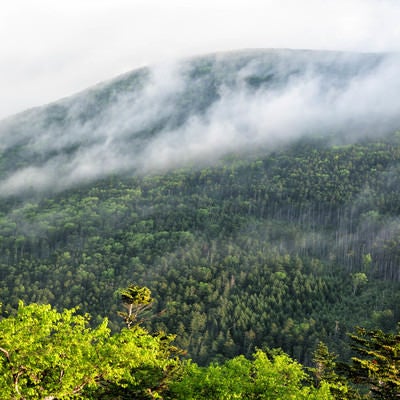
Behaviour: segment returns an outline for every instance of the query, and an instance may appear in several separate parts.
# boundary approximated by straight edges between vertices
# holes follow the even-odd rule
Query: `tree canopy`
[[[69,309],[59,312],[49,305],[30,304],[25,306],[21,301],[16,315],[0,320],[0,399],[34,399],[93,398],[133,398],[156,398],[164,389],[166,383],[180,366],[177,357],[181,352],[172,344],[174,337],[161,332],[153,335],[137,324],[130,329],[123,328],[118,334],[111,335],[105,318],[97,327],[90,327],[88,315],[78,315],[76,309]]]
[[[106,318],[97,326],[89,325],[90,315],[81,315],[76,308],[58,311],[49,305],[32,304],[26,305],[20,302],[16,313],[0,320],[0,399],[8,400],[41,399],[148,399],[183,400],[272,399],[356,400],[377,398],[386,400],[397,398],[400,394],[399,367],[399,335],[378,330],[368,330],[359,328],[349,336],[358,355],[352,357],[349,363],[338,362],[324,343],[319,343],[314,354],[315,368],[307,368],[279,349],[265,350],[257,349],[250,358],[240,355],[219,363],[215,362],[207,366],[200,366],[185,356],[185,352],[174,344],[175,337],[164,332],[150,333],[137,321],[115,333],[110,332]],[[145,293],[142,302],[149,305],[149,289],[131,285],[120,293]]]
[[[119,330],[122,313],[127,319],[140,320],[149,331],[167,331],[177,335],[177,345],[187,350],[188,356],[201,365],[222,361],[241,354],[251,357],[256,348],[280,348],[300,362],[310,366],[315,344],[322,340],[334,352],[350,356],[349,341],[345,333],[355,326],[393,331],[400,316],[400,274],[399,175],[400,143],[398,134],[335,147],[317,134],[271,152],[267,148],[251,154],[233,154],[211,166],[181,169],[155,175],[136,176],[116,175],[58,193],[46,193],[36,196],[0,198],[0,297],[4,303],[3,316],[9,315],[18,308],[18,301],[50,304],[58,309],[78,307],[92,316],[89,325],[98,326],[106,316],[112,333]],[[118,304],[119,289],[130,281],[155,293],[151,309],[158,318],[147,318],[148,304],[135,316],[136,305],[127,303],[122,311]]]

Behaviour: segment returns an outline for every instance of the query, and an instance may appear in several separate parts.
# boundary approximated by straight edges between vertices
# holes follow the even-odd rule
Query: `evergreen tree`
[[[317,388],[323,383],[328,383],[330,391],[335,399],[341,400],[358,399],[360,398],[357,392],[349,387],[345,378],[337,373],[337,362],[336,364],[337,355],[330,352],[327,346],[323,342],[319,342],[315,351],[313,359],[315,367],[311,369],[316,379]]]
[[[147,287],[143,287],[136,285],[132,284],[129,286],[119,291],[121,297],[122,303],[127,310],[127,312],[117,312],[124,320],[128,328],[132,328],[131,327],[133,323],[139,323],[138,319],[138,315],[149,309],[152,305],[153,301],[151,297],[151,291]]]
[[[386,333],[380,330],[367,330],[363,328],[357,328],[356,332],[349,335],[352,341],[352,348],[357,352],[358,356],[352,357],[352,361],[350,365],[346,366],[345,370],[350,379],[357,384],[366,385],[370,391],[371,398],[383,399],[388,400],[400,397],[400,334]]]

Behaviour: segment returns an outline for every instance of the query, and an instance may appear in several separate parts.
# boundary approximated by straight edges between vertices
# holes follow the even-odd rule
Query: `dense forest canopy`
[[[113,325],[117,322],[115,295],[117,289],[132,281],[148,286],[155,294],[154,312],[161,315],[148,321],[149,327],[179,334],[178,342],[197,362],[204,363],[240,354],[251,355],[256,346],[280,347],[302,362],[310,363],[310,353],[319,339],[325,341],[335,350],[345,347],[346,333],[356,325],[394,329],[399,318],[398,190],[397,175],[400,146],[398,134],[383,139],[342,146],[328,146],[318,139],[304,139],[287,148],[263,156],[259,154],[247,159],[233,155],[216,166],[199,169],[181,169],[167,174],[141,177],[111,177],[101,181],[57,194],[27,198],[11,197],[1,200],[3,213],[0,228],[1,296],[6,312],[15,308],[19,300],[49,303],[62,307],[80,306],[95,317],[107,315]]]
[[[386,56],[280,51],[209,56],[181,64],[177,78],[176,67],[165,70],[142,69],[45,108],[30,111],[0,123],[0,294],[4,321],[16,314],[20,301],[39,304],[33,311],[41,316],[45,307],[67,308],[82,316],[90,312],[91,320],[78,320],[96,331],[106,316],[109,322],[102,332],[119,338],[121,320],[120,289],[133,282],[153,292],[151,313],[143,316],[143,331],[176,334],[176,346],[186,351],[185,358],[197,363],[192,372],[186,371],[194,386],[210,371],[196,365],[216,367],[213,374],[230,374],[235,367],[248,371],[267,362],[289,364],[301,381],[304,375],[296,361],[308,366],[313,365],[313,353],[321,340],[343,360],[353,356],[347,333],[360,325],[369,332],[394,332],[400,316],[400,220],[400,140],[398,112],[378,109],[369,120],[370,103],[366,100],[361,108],[343,113],[348,100],[356,100],[354,83],[376,83],[375,78],[387,65]],[[267,121],[283,103],[289,123],[278,129],[270,129]],[[266,360],[263,353],[272,348],[281,348],[287,355]],[[130,308],[123,314],[126,322],[134,323],[136,308]],[[307,101],[304,108],[292,101],[304,93]],[[317,114],[309,113],[320,99],[322,105]],[[291,115],[285,105],[295,106]]]
[[[398,397],[400,391],[398,350],[400,345],[400,335],[360,328],[349,336],[357,355],[347,363],[337,363],[337,355],[329,351],[324,342],[319,342],[314,353],[312,368],[306,368],[280,350],[257,350],[251,357],[237,356],[222,363],[212,363],[206,367],[199,367],[194,361],[181,359],[182,351],[173,344],[174,337],[163,332],[151,333],[140,325],[139,315],[151,301],[150,289],[133,284],[119,291],[122,304],[130,311],[121,314],[127,326],[111,335],[106,318],[95,327],[89,326],[90,315],[77,315],[77,308],[65,309],[60,313],[49,305],[30,304],[26,305],[20,302],[16,313],[1,320],[0,359],[0,398],[20,400],[29,398],[54,399],[172,399],[277,399],[289,398],[322,400],[339,399],[343,400],[390,399]]]
[[[351,143],[369,134],[375,137],[395,130],[400,126],[398,84],[398,57],[394,54],[363,54],[335,52],[288,50],[251,50],[228,53],[219,53],[133,71],[73,96],[49,105],[30,110],[0,122],[0,195],[61,190],[74,187],[81,182],[91,182],[111,174],[142,174],[167,171],[187,165],[207,165],[233,152],[252,151],[261,146],[270,151],[310,134],[329,136],[337,143]]]

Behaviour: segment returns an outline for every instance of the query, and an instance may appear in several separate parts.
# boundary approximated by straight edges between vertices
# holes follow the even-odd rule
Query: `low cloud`
[[[3,39],[0,52],[0,119],[28,108],[52,102],[109,78],[141,66],[164,62],[168,60],[201,54],[245,48],[273,48],[318,49],[350,51],[400,51],[400,3],[396,0],[310,0],[301,2],[297,0],[210,0],[194,1],[171,0],[167,2],[156,0],[89,0],[85,1],[73,0],[56,2],[51,0],[3,0],[0,18],[0,34]]]
[[[2,196],[21,193],[27,190],[59,190],[106,176],[112,173],[148,173],[164,171],[180,166],[210,163],[231,152],[264,148],[268,151],[307,134],[336,134],[349,142],[366,135],[379,135],[400,127],[400,77],[397,73],[400,61],[397,55],[384,55],[299,51],[250,51],[248,52],[220,54],[174,63],[167,63],[151,69],[141,69],[44,108],[33,110],[0,123],[1,151],[4,159],[16,160],[16,165],[5,169],[0,179],[0,192]]]

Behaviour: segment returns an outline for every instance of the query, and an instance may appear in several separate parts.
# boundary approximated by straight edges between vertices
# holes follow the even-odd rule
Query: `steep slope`
[[[398,172],[400,165],[400,142],[397,134],[383,139],[345,146],[328,147],[323,140],[301,141],[286,149],[262,157],[246,159],[233,157],[212,168],[179,170],[168,174],[131,178],[114,177],[75,189],[29,201],[10,198],[1,200],[0,239],[0,296],[6,312],[11,312],[20,299],[54,304],[60,308],[78,305],[96,317],[108,315],[115,330],[119,326],[117,289],[133,282],[150,287],[157,301],[153,308],[154,317],[147,321],[153,329],[179,333],[179,346],[189,350],[189,354],[201,363],[242,353],[251,354],[255,346],[280,347],[304,362],[310,362],[310,354],[318,340],[324,340],[334,349],[345,354],[346,333],[356,325],[393,329],[400,316],[399,301],[400,278],[398,250],[400,243]]]
[[[114,173],[127,172],[143,173],[164,170],[190,163],[210,162],[229,152],[263,146],[271,150],[280,144],[310,133],[333,133],[352,141],[357,136],[389,130],[398,123],[398,106],[400,101],[395,93],[399,83],[393,71],[396,57],[385,55],[279,50],[218,54],[132,72],[69,98],[10,118],[0,123],[0,192],[2,196],[30,191],[59,190]]]
[[[19,300],[50,303],[60,308],[80,305],[82,312],[91,312],[95,319],[108,314],[115,330],[119,328],[117,289],[133,282],[150,287],[156,300],[148,325],[154,329],[179,333],[179,343],[200,364],[241,354],[251,355],[255,347],[280,347],[307,364],[318,340],[325,340],[335,351],[346,354],[346,332],[356,325],[393,329],[400,317],[399,298],[400,193],[398,180],[400,165],[399,114],[398,79],[394,73],[395,56],[293,51],[261,51],[208,56],[156,69],[142,69],[52,105],[24,113],[1,122],[0,195],[0,295],[4,313],[13,312]]]

